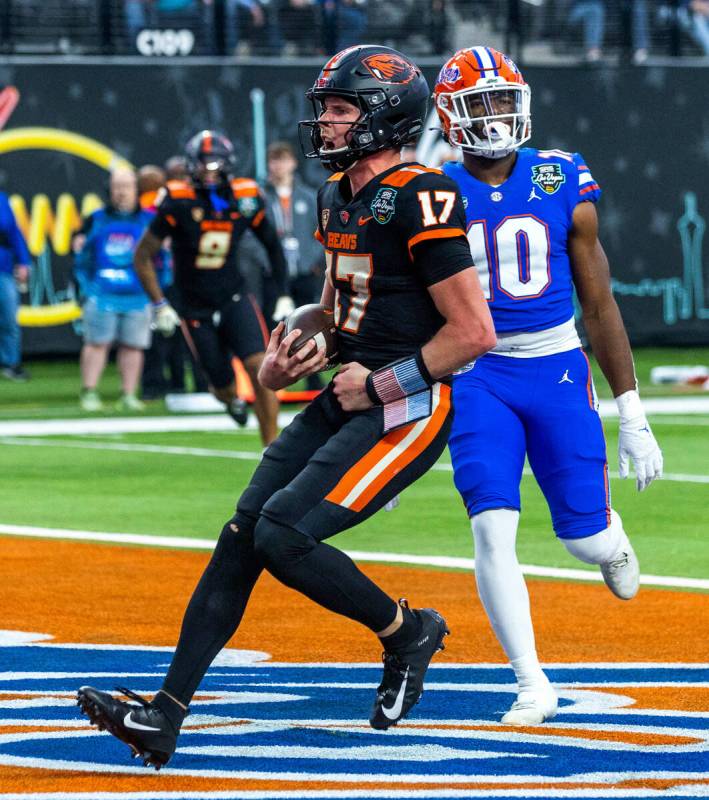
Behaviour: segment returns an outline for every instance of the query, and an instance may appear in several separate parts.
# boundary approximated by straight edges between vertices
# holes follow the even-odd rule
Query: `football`
[[[290,345],[289,356],[293,355],[304,347],[310,346],[314,343],[317,348],[325,348],[329,367],[337,362],[337,332],[332,311],[319,304],[309,304],[298,307],[286,318],[284,336],[288,334],[296,328],[301,330],[301,335]]]

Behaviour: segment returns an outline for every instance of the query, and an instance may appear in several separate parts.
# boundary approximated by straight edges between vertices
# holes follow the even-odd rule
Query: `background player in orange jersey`
[[[256,183],[250,179],[233,177],[235,158],[232,144],[223,134],[206,130],[195,135],[187,144],[186,155],[191,181],[168,181],[164,192],[156,203],[156,216],[138,245],[135,256],[136,267],[153,305],[156,330],[171,336],[182,317],[185,337],[209,379],[211,390],[239,425],[245,424],[248,411],[246,402],[236,396],[232,354],[239,357],[251,379],[255,392],[255,408],[264,444],[269,444],[277,435],[278,402],[274,393],[258,383],[257,376],[267,341],[267,327],[256,301],[246,290],[236,256],[237,242],[245,230],[251,228],[267,250],[279,296],[274,317],[284,318],[294,307],[286,291],[286,263],[276,230],[265,216],[263,200]],[[171,240],[176,311],[165,297],[155,275],[152,259],[166,237]]]
[[[148,762],[163,764],[171,757],[187,706],[212,660],[236,631],[254,585],[263,568],[324,607],[367,626],[384,647],[384,672],[370,717],[372,727],[385,730],[406,715],[421,696],[426,669],[449,629],[434,609],[410,610],[405,601],[395,602],[355,566],[350,557],[324,540],[367,519],[434,464],[445,447],[452,415],[447,375],[494,346],[494,333],[464,232],[464,208],[455,184],[438,170],[400,161],[400,148],[418,137],[425,122],[429,89],[420,69],[400,53],[383,47],[357,46],[329,59],[309,94],[316,117],[301,125],[311,142],[308,154],[336,172],[320,191],[317,237],[324,243],[329,267],[322,301],[335,310],[343,365],[334,380],[282,433],[266,452],[221,534],[213,556],[188,606],[178,645],[161,691],[140,709],[87,686],[79,690],[79,703],[89,718],[132,746]],[[325,366],[325,352],[305,348],[289,356],[289,347],[301,332],[296,328],[286,336],[280,323],[272,333],[259,376],[262,383],[276,390]]]

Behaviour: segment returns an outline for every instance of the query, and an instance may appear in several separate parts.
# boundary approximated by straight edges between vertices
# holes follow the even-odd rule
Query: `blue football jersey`
[[[474,178],[461,163],[450,162],[442,170],[458,183],[466,206],[467,234],[484,293],[488,301],[496,330],[500,332],[543,330],[563,323],[573,316],[573,284],[567,244],[574,209],[580,201],[597,202],[601,192],[580,154],[520,147],[511,175],[503,184],[495,188]]]

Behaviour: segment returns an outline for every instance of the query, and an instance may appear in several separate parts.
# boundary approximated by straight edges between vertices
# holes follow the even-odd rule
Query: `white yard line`
[[[261,459],[261,453],[256,451],[218,450],[218,449],[132,443],[92,441],[50,438],[33,438],[22,436],[0,438],[0,445],[47,447],[65,447],[69,448],[117,451],[220,458],[255,461]],[[709,484],[709,475],[677,473],[665,473],[662,480],[688,483]],[[437,471],[452,472],[452,464],[443,462],[434,465],[433,470]],[[620,478],[618,472],[610,471],[610,478]],[[531,471],[526,467],[524,474],[531,475]]]
[[[186,549],[213,550],[216,541],[197,538],[126,533],[86,531],[5,524],[0,524],[0,534],[53,539],[64,539]],[[409,554],[356,551],[346,551],[355,561],[419,565],[432,567],[474,570],[474,559],[448,556],[425,556]],[[541,577],[598,582],[603,580],[599,570],[560,568],[522,564],[522,570],[527,575]],[[641,583],[648,585],[709,590],[709,580],[671,576],[663,576],[642,574]]]
[[[213,413],[147,417],[58,419],[43,419],[4,421],[0,422],[0,436],[75,435],[79,434],[126,433],[180,431],[238,431],[232,420],[225,413]],[[696,396],[669,398],[665,397],[644,399],[644,409],[649,416],[662,415],[694,415],[709,414],[709,396]],[[600,400],[599,411],[602,418],[611,418],[619,416],[614,400]],[[279,414],[279,426],[287,425],[298,411],[282,410]],[[257,422],[252,414],[246,429],[253,432],[257,429]],[[705,420],[699,424],[708,424]]]

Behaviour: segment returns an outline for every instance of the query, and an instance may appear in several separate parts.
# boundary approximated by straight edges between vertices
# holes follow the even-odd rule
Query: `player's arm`
[[[637,477],[637,487],[640,492],[662,473],[662,455],[648,424],[638,392],[631,348],[620,312],[612,293],[608,260],[598,237],[598,220],[595,206],[590,202],[580,202],[574,210],[568,244],[574,282],[583,314],[583,321],[593,353],[610,386],[617,403],[620,415],[619,454],[619,468],[621,477],[628,477],[628,458],[633,460]]]
[[[179,324],[179,317],[165,297],[161,288],[155,267],[155,260],[162,247],[163,239],[159,237],[148,228],[144,232],[136,248],[134,255],[134,265],[140,281],[152,304],[154,318],[153,328],[165,336],[171,336]]]
[[[429,291],[438,311],[445,318],[445,323],[436,334],[421,350],[424,363],[430,375],[435,379],[445,377],[486,352],[495,346],[496,340],[492,319],[480,285],[476,269],[471,267],[430,287]]]
[[[134,265],[141,284],[153,304],[157,304],[165,299],[157,277],[155,266],[155,260],[162,247],[162,240],[148,229],[146,229],[138,243],[134,255]]]
[[[294,305],[287,288],[287,266],[284,254],[276,228],[269,218],[262,210],[252,220],[252,229],[266,250],[271,268],[271,278],[274,282],[277,292],[277,300],[273,315],[275,321],[280,321],[293,311]]]

